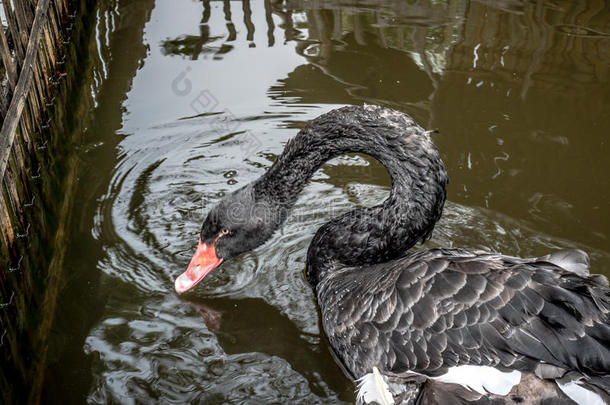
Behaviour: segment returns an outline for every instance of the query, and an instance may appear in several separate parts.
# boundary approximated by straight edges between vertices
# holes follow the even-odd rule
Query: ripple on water
[[[114,313],[99,324],[86,339],[85,352],[93,357],[94,388],[89,397],[89,403],[138,403],[154,401],[163,398],[163,403],[205,403],[209,401],[235,403],[251,402],[264,403],[292,401],[299,403],[334,403],[341,402],[329,391],[324,398],[312,393],[307,380],[293,369],[285,360],[276,356],[255,352],[232,354],[225,354],[214,333],[205,327],[198,312],[176,298],[154,297],[144,301],[144,306],[157,308],[153,313],[139,310],[136,306],[125,307],[124,302],[116,303]],[[318,386],[324,386],[324,381],[317,381]]]
[[[226,333],[208,328],[213,316],[177,297],[173,291],[173,279],[184,270],[195,247],[201,222],[207,212],[224,194],[241,186],[259,176],[270,164],[269,156],[239,156],[239,143],[248,140],[234,136],[223,136],[193,125],[191,120],[181,120],[179,125],[162,125],[129,135],[120,143],[120,157],[107,192],[100,200],[93,233],[104,245],[105,254],[99,264],[100,269],[109,276],[112,292],[103,317],[86,338],[85,350],[93,359],[94,380],[89,398],[90,403],[135,403],[162,400],[170,403],[255,402],[340,403],[335,393],[327,387],[321,376],[310,373],[306,378],[285,359],[274,354],[252,351],[226,354],[216,335]],[[216,270],[191,294],[191,298],[204,297],[260,297],[298,325],[301,334],[318,334],[317,315],[312,295],[302,275],[304,254],[315,225],[301,221],[292,221],[266,245],[255,252],[243,255]],[[336,194],[341,191],[326,187]],[[316,212],[306,214],[318,218]]]

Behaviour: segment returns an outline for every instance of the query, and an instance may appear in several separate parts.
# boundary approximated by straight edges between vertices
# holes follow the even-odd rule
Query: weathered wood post
[[[38,402],[39,394],[33,393],[41,384],[39,363],[45,359],[36,353],[51,326],[42,306],[47,305],[48,270],[52,260],[54,235],[61,229],[56,220],[62,213],[53,195],[61,181],[55,173],[54,154],[57,146],[62,144],[62,106],[66,99],[66,59],[69,55],[71,27],[75,9],[80,8],[77,0],[69,5],[67,0],[3,0],[4,21],[0,25],[0,116],[1,120],[0,139],[0,389],[2,403],[19,402]]]

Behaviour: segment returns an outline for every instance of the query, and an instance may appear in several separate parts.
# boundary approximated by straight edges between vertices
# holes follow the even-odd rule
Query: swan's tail
[[[358,380],[358,387],[356,403],[358,405],[376,403],[380,405],[394,405],[394,400],[387,383],[384,378],[376,367],[373,367],[372,372],[365,375]]]

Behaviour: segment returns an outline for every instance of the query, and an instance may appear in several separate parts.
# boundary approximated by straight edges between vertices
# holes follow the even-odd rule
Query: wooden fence
[[[40,364],[45,364],[39,353],[42,341],[48,335],[53,318],[46,315],[44,306],[54,307],[54,301],[49,303],[46,295],[50,277],[48,272],[52,259],[55,235],[60,227],[58,218],[61,214],[56,194],[63,176],[56,163],[58,153],[66,144],[62,137],[66,113],[64,107],[70,87],[66,79],[73,23],[79,2],[66,0],[2,0],[3,14],[0,29],[0,116],[2,123],[0,134],[0,181],[2,185],[0,195],[0,394],[2,403],[38,403],[38,392],[42,381]]]

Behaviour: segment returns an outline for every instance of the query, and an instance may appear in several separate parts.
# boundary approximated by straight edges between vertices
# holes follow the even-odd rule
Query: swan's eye
[[[230,230],[226,228],[223,228],[221,231],[221,235],[228,235],[230,232]]]

